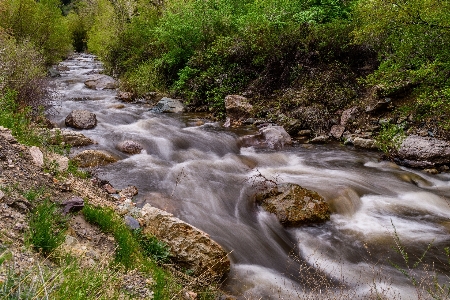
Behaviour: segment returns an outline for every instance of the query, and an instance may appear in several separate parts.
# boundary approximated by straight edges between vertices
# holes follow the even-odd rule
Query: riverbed
[[[98,125],[93,129],[81,132],[98,143],[81,149],[72,149],[73,154],[84,149],[104,149],[120,158],[118,162],[95,170],[96,174],[120,189],[132,184],[138,187],[137,205],[148,203],[165,210],[206,232],[229,252],[232,263],[231,272],[223,284],[224,290],[243,299],[366,299],[382,295],[387,299],[417,299],[419,293],[408,278],[393,265],[406,269],[405,260],[393,250],[404,247],[410,256],[410,265],[433,243],[424,260],[430,270],[414,270],[416,278],[427,278],[435,273],[440,282],[449,282],[445,276],[449,271],[444,248],[450,246],[450,174],[432,175],[380,160],[380,153],[360,150],[339,144],[312,145],[299,142],[280,150],[260,149],[241,147],[238,137],[258,131],[255,127],[224,128],[222,123],[211,121],[198,114],[159,114],[150,111],[151,106],[146,103],[123,103],[116,99],[116,90],[90,90],[83,83],[92,75],[102,71],[102,65],[93,55],[77,54],[60,64],[64,70],[59,77],[52,79],[59,97],[48,117],[60,127],[65,128],[64,119],[73,109],[85,109],[97,114]],[[265,185],[265,179],[281,183],[295,183],[319,193],[332,207],[331,219],[325,223],[294,228],[284,228],[275,216],[264,211],[254,203],[252,196]],[[115,148],[123,140],[133,140],[144,146],[144,150],[138,155],[123,154]]]

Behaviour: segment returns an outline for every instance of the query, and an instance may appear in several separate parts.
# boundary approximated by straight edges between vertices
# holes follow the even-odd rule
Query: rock
[[[318,193],[301,187],[301,186],[294,184],[284,184],[264,193],[260,193],[256,195],[256,202],[262,206],[267,211],[275,214],[280,222],[281,223],[286,226],[297,226],[299,225],[327,221],[330,217],[330,209],[328,204]]]
[[[76,212],[81,210],[84,206],[84,200],[80,197],[72,197],[72,198],[65,200],[62,204],[63,208],[63,212],[64,214]]]
[[[376,144],[375,140],[366,138],[364,138],[357,137],[353,139],[353,144],[355,147],[362,148],[366,149],[377,150],[378,148]]]
[[[137,195],[138,194],[138,190],[137,187],[133,186],[129,186],[126,188],[121,190],[119,193],[120,196],[123,197],[127,198],[131,198]]]
[[[107,183],[108,184],[103,185],[103,189],[109,194],[116,194],[117,192],[117,191],[111,184]]]
[[[331,127],[330,134],[330,135],[337,139],[340,139],[342,136],[345,130],[345,126],[341,125],[334,125]]]
[[[158,113],[181,113],[185,111],[185,107],[181,101],[177,99],[173,99],[165,97],[164,96],[150,111]]]
[[[120,101],[127,102],[132,102],[133,100],[132,93],[128,92],[119,91],[117,94],[116,98],[120,100]]]
[[[197,293],[196,293],[192,291],[185,291],[183,294],[183,298],[186,300],[193,300],[197,299]]]
[[[260,128],[259,131],[263,138],[264,138],[265,142],[270,149],[280,149],[284,147],[285,145],[289,145],[292,144],[292,140],[290,136],[284,129],[282,126],[265,126],[267,127]]]
[[[56,77],[60,77],[61,75],[59,71],[55,68],[54,67],[50,67],[48,70],[48,72],[50,76],[50,77],[54,78]]]
[[[247,98],[239,95],[227,95],[225,98],[225,107],[227,116],[233,121],[234,120],[245,119],[250,117],[250,113],[253,109],[253,106],[249,103]]]
[[[319,135],[321,136],[318,136],[310,140],[310,143],[319,144],[327,143],[329,139],[328,136],[324,135]]]
[[[112,77],[105,75],[97,75],[92,78],[88,80],[87,79],[84,83],[88,88],[96,90],[111,89],[116,89],[117,87],[117,81],[112,78]]]
[[[351,121],[355,120],[358,117],[359,113],[359,108],[355,106],[356,107],[353,107],[344,111],[341,116],[341,120],[340,125],[345,126]]]
[[[94,128],[97,124],[97,122],[96,115],[86,110],[74,110],[66,117],[65,122],[66,126],[71,127],[78,129],[90,129]]]
[[[423,137],[416,135],[409,135],[402,143],[398,151],[394,155],[395,161],[400,164],[413,167],[428,168],[450,163],[450,143],[436,138],[428,137]]]
[[[42,167],[44,164],[44,158],[43,154],[39,148],[35,146],[31,146],[33,147],[30,147],[29,151],[33,159],[34,164],[39,167]]]
[[[114,104],[116,105],[109,106],[109,108],[120,109],[126,108],[125,107],[125,105],[123,104]]]
[[[105,151],[97,150],[86,150],[77,154],[73,159],[78,165],[80,167],[84,168],[88,167],[92,167],[103,166],[112,163],[116,162],[119,160],[117,158],[113,156],[109,153]]]
[[[134,218],[130,216],[126,215],[124,218],[124,221],[128,228],[132,230],[139,229],[140,227],[140,225],[138,221]]]
[[[434,168],[429,168],[431,169],[424,169],[423,171],[429,174],[433,174],[434,175],[439,174],[439,171],[438,170]]]
[[[366,107],[365,111],[369,113],[375,113],[379,112],[388,108],[389,104],[391,104],[391,98],[385,98],[379,101],[374,104],[370,105]]]
[[[16,137],[12,136],[11,131],[8,129],[2,126],[0,126],[0,136],[5,139],[5,140],[11,144],[16,144],[19,142],[14,138]]]
[[[0,190],[0,201],[5,197],[5,193],[4,192]]]
[[[297,135],[303,137],[307,137],[311,136],[312,132],[311,130],[305,129],[307,130],[302,130],[298,131]]]
[[[289,134],[281,126],[269,125],[270,126],[263,127],[259,129],[259,134],[255,135],[250,135],[244,136],[240,138],[240,143],[245,147],[257,147],[275,149],[280,149],[287,145],[292,144],[292,140]]]
[[[51,171],[64,172],[68,169],[69,165],[69,158],[66,157],[55,153],[51,153],[46,155],[45,164],[44,164],[47,169]]]
[[[230,269],[230,261],[227,256],[227,252],[218,244],[210,238],[208,234],[176,218],[171,214],[146,204],[140,212],[140,219],[144,234],[153,235],[160,240],[166,243],[170,249],[170,254],[179,266],[187,270],[191,270],[194,276],[205,278],[222,278]]]
[[[57,129],[53,129],[51,130],[50,131],[50,135],[49,142],[54,145],[58,145],[62,143],[64,143],[75,147],[86,146],[93,144],[95,142],[91,139],[82,134],[82,133],[70,130]]]
[[[294,135],[297,133],[298,133],[302,126],[302,122],[300,120],[296,119],[291,119],[282,123],[283,127],[289,135]]]
[[[127,140],[122,142],[117,145],[117,149],[122,152],[130,154],[136,154],[140,153],[143,148],[144,147],[140,144],[131,140]]]

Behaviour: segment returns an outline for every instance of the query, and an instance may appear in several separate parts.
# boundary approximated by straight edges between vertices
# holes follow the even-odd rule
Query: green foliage
[[[146,256],[151,257],[154,261],[163,263],[169,261],[169,254],[170,254],[168,245],[163,242],[159,241],[156,237],[152,236],[148,236],[142,233],[142,229],[137,229],[133,231],[133,233],[135,238],[138,242],[143,250]]]
[[[17,93],[10,90],[6,91],[4,96],[0,98],[0,105],[2,108],[0,111],[0,126],[2,126],[11,129],[12,133],[18,140],[20,142],[27,145],[39,145],[42,140],[34,131],[30,130],[31,124],[30,117],[29,117],[31,113],[29,108],[26,107],[21,110],[17,101]]]
[[[404,126],[401,124],[399,125],[387,123],[388,124],[382,124],[381,129],[376,139],[376,144],[379,149],[388,154],[390,151],[397,150],[400,146],[406,136],[404,130]]]
[[[12,0],[8,1],[4,1],[0,10],[0,25],[13,35],[19,42],[28,41],[37,49],[42,53],[45,60],[48,64],[54,63],[66,56],[71,49],[69,32],[65,21],[61,13],[59,0],[43,0],[39,1],[29,0]]]
[[[419,117],[426,117],[427,111],[433,115],[444,118],[449,111],[447,92],[450,87],[450,23],[450,5],[448,1],[431,0],[397,1],[365,0],[359,2],[356,8],[356,13],[358,24],[354,31],[355,41],[367,43],[378,50],[381,63],[380,68],[373,74],[366,79],[368,84],[377,86],[379,96],[401,96],[405,94],[412,94],[417,101],[413,105]]]
[[[56,205],[48,200],[46,200],[37,206],[31,213],[29,221],[29,232],[27,235],[27,242],[33,246],[33,248],[47,256],[52,253],[55,249],[61,245],[64,240],[67,227],[67,220],[61,213]]]

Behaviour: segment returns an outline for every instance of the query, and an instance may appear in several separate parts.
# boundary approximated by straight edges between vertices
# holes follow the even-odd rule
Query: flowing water
[[[417,299],[417,292],[408,279],[393,267],[391,263],[405,264],[392,248],[395,244],[394,230],[407,251],[419,256],[433,240],[426,263],[437,262],[434,266],[440,280],[445,280],[444,273],[449,271],[439,260],[445,261],[442,248],[450,245],[450,174],[431,175],[378,160],[379,153],[360,151],[350,147],[338,145],[315,146],[298,144],[280,151],[258,150],[240,147],[238,141],[240,135],[253,133],[255,128],[224,129],[220,123],[202,120],[198,114],[158,114],[150,112],[147,104],[127,104],[121,109],[116,108],[115,90],[88,90],[84,85],[84,80],[101,69],[101,64],[92,56],[79,53],[61,64],[69,68],[54,80],[61,98],[50,118],[61,127],[65,127],[64,119],[73,109],[87,109],[97,114],[98,126],[82,133],[99,143],[87,148],[107,150],[121,158],[119,162],[97,169],[98,175],[118,188],[135,185],[139,188],[138,205],[148,203],[166,210],[206,232],[229,252],[232,263],[231,271],[224,284],[225,290],[244,299],[296,299],[363,298],[374,297],[378,291],[388,299]],[[330,203],[333,209],[331,220],[323,224],[291,228],[282,227],[274,216],[264,211],[252,202],[252,197],[262,184],[262,177],[281,183],[295,183],[318,192]],[[144,151],[137,155],[126,155],[116,150],[115,145],[124,140],[134,140],[144,145]],[[417,277],[426,277],[430,273],[417,271]],[[85,149],[72,149],[77,152]]]

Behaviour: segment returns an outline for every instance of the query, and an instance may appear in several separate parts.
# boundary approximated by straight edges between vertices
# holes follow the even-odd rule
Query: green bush
[[[43,0],[39,1],[29,0],[11,0],[9,1],[4,1],[0,10],[0,23],[2,27],[16,38],[20,42],[28,41],[37,49],[41,52],[47,64],[51,64],[56,62],[67,55],[71,49],[70,34],[65,20],[60,9],[61,3],[57,0]]]
[[[65,238],[65,232],[67,228],[67,220],[61,213],[56,205],[48,200],[46,200],[37,206],[31,213],[29,221],[29,231],[27,235],[27,242],[32,245],[33,248],[41,252],[46,256],[50,255],[53,251],[61,245]]]

